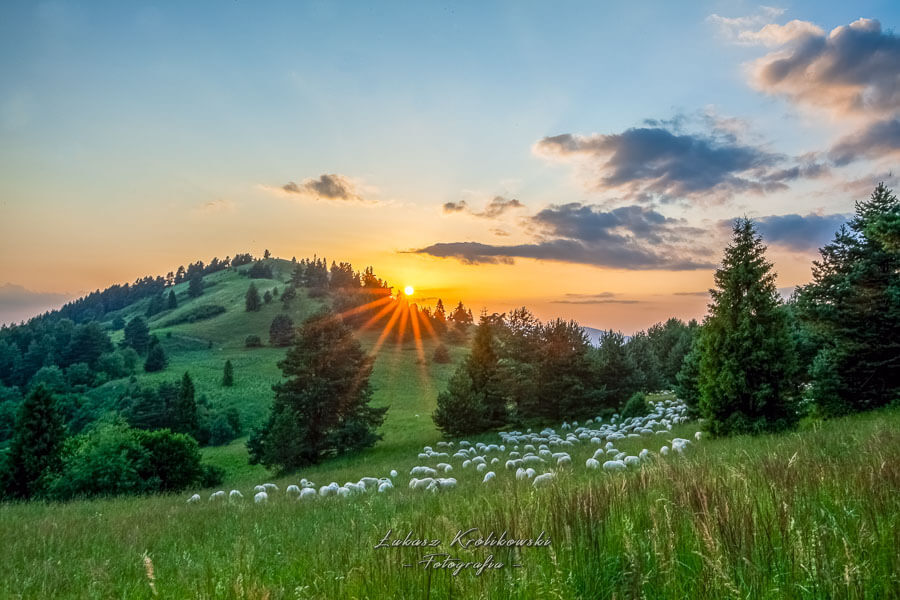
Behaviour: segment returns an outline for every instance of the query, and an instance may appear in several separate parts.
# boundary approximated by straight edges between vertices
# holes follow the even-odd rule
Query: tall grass
[[[406,489],[404,472],[419,461],[395,452],[371,455],[369,462],[336,461],[280,481],[281,487],[306,475],[321,484],[400,469],[399,487],[391,493],[299,503],[276,493],[268,505],[186,504],[184,495],[75,502],[66,505],[30,504],[0,506],[0,597],[25,598],[567,598],[893,598],[900,586],[900,412],[893,410],[829,422],[814,430],[777,436],[706,441],[693,445],[685,456],[660,459],[633,473],[609,474],[584,469],[589,446],[573,451],[574,469],[561,473],[549,487],[536,490],[501,470],[492,485],[481,485],[481,474],[457,468],[458,489],[434,495]],[[390,528],[400,539],[406,535],[445,541],[437,550],[475,562],[492,553],[495,561],[522,564],[482,573],[425,570],[415,563],[431,550],[420,548],[373,548]],[[456,531],[470,527],[518,538],[549,534],[553,544],[546,548],[499,549],[447,548]],[[618,448],[632,453],[644,446],[658,449],[666,436],[619,441]],[[688,436],[695,428],[684,425],[671,434]]]

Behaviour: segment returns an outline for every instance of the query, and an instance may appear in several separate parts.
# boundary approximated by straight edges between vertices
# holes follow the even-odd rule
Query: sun
[[[413,295],[415,291],[413,287],[408,285],[404,288],[404,294],[407,296],[411,296]]]

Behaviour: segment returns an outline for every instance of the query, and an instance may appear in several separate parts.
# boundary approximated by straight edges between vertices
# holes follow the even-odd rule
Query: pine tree
[[[226,387],[232,387],[234,384],[234,378],[233,367],[232,362],[230,360],[226,360],[223,371],[223,376],[222,385]]]
[[[144,370],[147,372],[155,372],[163,370],[167,365],[167,358],[161,344],[154,334],[151,338],[150,345],[147,353],[147,357],[144,366]]]
[[[202,273],[198,271],[190,278],[189,282],[188,293],[189,297],[193,298],[197,298],[203,294],[203,284]]]
[[[170,310],[177,308],[178,304],[176,295],[174,290],[170,290],[167,299],[167,309]]]
[[[188,372],[185,372],[182,378],[178,394],[174,402],[170,408],[172,427],[173,431],[180,433],[186,433],[196,437],[198,428],[198,411],[195,396],[195,388],[191,377]]]
[[[270,326],[269,335],[270,344],[273,346],[287,346],[292,343],[295,334],[293,321],[287,315],[278,315],[273,320]]]
[[[900,200],[882,183],[877,186],[868,201],[857,202],[854,217],[837,232],[832,242],[820,250],[821,258],[813,265],[813,282],[797,290],[797,311],[819,349],[812,363],[809,396],[821,416],[835,416],[885,405],[900,398],[900,245]]]
[[[707,420],[707,428],[715,435],[723,435],[783,430],[793,426],[798,419],[794,385],[795,354],[786,316],[775,285],[775,274],[765,256],[765,248],[750,219],[737,219],[734,224],[732,243],[726,248],[721,267],[715,273],[716,289],[711,290],[710,312],[702,328],[700,340],[700,359],[698,383],[701,413]]]
[[[283,371],[284,379],[273,387],[275,395],[268,421],[262,428],[254,432],[247,444],[252,463],[286,470],[320,462],[323,458],[372,446],[381,437],[375,431],[383,422],[386,408],[375,408],[369,405],[373,393],[369,380],[375,359],[366,354],[348,326],[331,312],[310,317],[300,328],[294,343],[278,366]]]
[[[260,310],[262,304],[261,299],[255,284],[251,282],[245,296],[245,310],[248,312],[252,312]]]
[[[150,344],[150,338],[149,329],[145,320],[141,316],[133,317],[125,326],[122,347],[130,347],[140,354],[144,354],[147,350]]]
[[[5,467],[2,472],[2,494],[7,498],[23,499],[43,494],[45,481],[60,466],[60,453],[65,437],[65,429],[63,420],[53,396],[44,386],[39,385],[28,395],[19,408],[14,434],[7,454]]]

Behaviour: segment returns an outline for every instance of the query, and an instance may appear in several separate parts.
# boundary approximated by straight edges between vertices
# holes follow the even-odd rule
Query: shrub
[[[621,413],[622,418],[629,418],[642,417],[647,415],[652,411],[651,407],[647,401],[646,394],[642,392],[635,392],[626,403]]]
[[[258,335],[248,335],[245,339],[245,348],[255,348],[264,346],[261,339]]]
[[[447,348],[444,344],[439,344],[435,349],[433,356],[433,362],[441,364],[447,364],[453,361]]]
[[[187,323],[192,323],[212,318],[217,316],[226,312],[226,308],[224,306],[212,304],[203,304],[186,311],[177,317],[166,322],[164,326],[167,327]]]

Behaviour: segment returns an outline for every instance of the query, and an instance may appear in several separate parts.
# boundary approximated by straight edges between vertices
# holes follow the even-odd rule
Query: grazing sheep
[[[300,493],[300,488],[296,485],[291,484],[293,485],[289,485],[286,489],[286,495],[296,494],[299,495]]]
[[[317,493],[315,488],[304,487],[300,492],[298,499],[300,500],[309,499],[313,499],[317,497]]]
[[[199,494],[193,494],[187,501],[187,503],[191,504],[200,502],[201,498]]]
[[[268,503],[268,495],[266,491],[262,491],[255,494],[254,499],[255,504]]]
[[[234,489],[229,492],[229,500],[238,500],[243,499],[243,495],[242,494],[239,490]]]
[[[379,482],[378,478],[371,477],[364,477],[359,480],[359,483],[363,484],[364,488],[362,491],[364,491],[367,489],[374,488]]]
[[[527,477],[526,472],[526,470],[520,467],[518,467],[516,473],[516,479],[519,480],[525,479]]]
[[[495,474],[493,471],[489,471],[491,472],[486,473],[483,479],[483,483],[487,483],[491,481],[495,478]]]
[[[452,471],[452,466],[448,463],[439,463],[436,465],[436,469],[445,473],[451,471]]]
[[[410,489],[427,489],[435,480],[431,477],[420,479],[415,479],[415,478],[410,481]]]
[[[557,460],[557,467],[571,466],[572,461],[570,456],[568,455],[564,455],[566,456],[560,456]]]
[[[589,458],[586,462],[586,466],[587,468],[597,470],[600,466],[600,462],[593,458]]]
[[[630,455],[625,457],[624,462],[626,466],[632,467],[636,467],[640,465],[640,458],[636,456]]]
[[[491,459],[490,464],[493,465],[498,464],[499,462],[499,458],[495,457]]]
[[[471,464],[471,460],[465,460],[464,462],[463,460],[462,467],[463,469],[468,468]]]
[[[279,490],[278,486],[273,483],[264,483],[263,486],[264,487],[266,492],[268,493],[272,491],[277,491]]]
[[[526,477],[530,479],[534,477],[536,473],[536,471],[532,468],[527,468],[525,472]]]
[[[225,498],[226,494],[223,490],[219,490],[210,495],[209,500],[209,501],[213,501]]]
[[[650,456],[649,457],[650,453],[648,449],[645,448],[640,451],[639,455],[638,455],[641,460],[649,460]]]
[[[480,473],[485,471],[487,469],[487,465],[484,463],[478,463],[476,467],[476,471]]]
[[[380,493],[384,493],[394,488],[393,484],[389,481],[384,481],[378,486],[377,491]]]
[[[536,488],[549,484],[554,477],[554,475],[552,472],[548,472],[542,474],[535,477],[532,485]]]
[[[433,478],[438,472],[434,469],[429,467],[423,466],[417,466],[410,470],[410,475],[416,477],[424,475],[424,476]]]
[[[342,486],[338,488],[336,492],[339,497],[346,497],[350,495],[351,494],[351,490],[346,487]]]
[[[700,441],[703,436],[703,435],[701,431],[697,431],[694,436],[697,441]]]
[[[669,455],[670,450],[668,446],[665,445],[660,448],[660,455],[665,456]]]
[[[603,470],[612,472],[626,470],[627,468],[626,464],[620,460],[613,460],[611,461],[607,461],[603,463]]]
[[[391,478],[395,478],[398,476],[398,472],[395,470],[391,470],[390,472],[390,476]]]
[[[254,491],[257,492],[265,492],[266,490],[266,488],[262,485],[258,485],[254,487]]]

